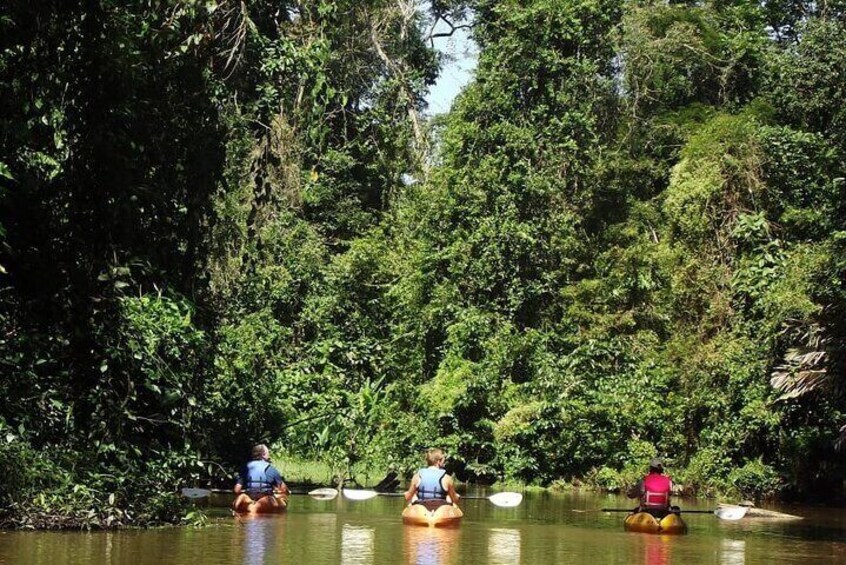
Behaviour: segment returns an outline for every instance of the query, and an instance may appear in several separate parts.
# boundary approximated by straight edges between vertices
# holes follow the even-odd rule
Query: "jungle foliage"
[[[461,480],[586,483],[614,491],[636,480],[647,458],[660,454],[689,492],[816,498],[844,494],[846,324],[846,4],[837,1],[449,0],[420,5],[406,0],[60,2],[11,0],[0,5],[0,468],[0,523],[28,527],[106,527],[191,520],[189,510],[173,493],[190,483],[227,480],[253,442],[270,442],[284,456],[322,460],[347,477],[363,462],[409,471],[428,445],[444,445]],[[468,21],[480,50],[478,69],[448,115],[427,119],[424,98],[442,63],[429,31],[439,19],[452,27]]]

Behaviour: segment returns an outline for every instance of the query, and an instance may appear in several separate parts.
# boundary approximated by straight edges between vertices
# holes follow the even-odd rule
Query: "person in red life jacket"
[[[671,478],[663,474],[663,462],[657,458],[653,458],[649,464],[649,473],[627,492],[629,498],[640,498],[640,506],[635,510],[648,512],[658,518],[662,518],[671,512],[677,511],[676,507],[671,506],[670,501],[673,485]]]
[[[272,512],[282,510],[287,504],[288,488],[278,470],[271,464],[269,450],[264,444],[258,444],[251,449],[251,458],[239,475],[234,490],[237,497],[233,504],[233,509],[237,512]]]
[[[451,504],[456,504],[459,498],[454,487],[454,481],[444,468],[445,457],[443,451],[437,448],[432,448],[427,451],[426,457],[427,467],[421,469],[413,476],[410,487],[404,494],[406,501],[416,504],[422,504],[429,510],[434,510],[442,505]]]

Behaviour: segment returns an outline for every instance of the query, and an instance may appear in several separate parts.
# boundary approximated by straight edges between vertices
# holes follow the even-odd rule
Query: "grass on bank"
[[[321,461],[307,459],[295,456],[287,456],[281,455],[274,463],[288,483],[328,486],[338,486],[339,478],[346,475],[346,486],[371,486],[382,480],[389,471],[382,467],[365,462],[353,465],[348,471],[345,467],[331,464]]]

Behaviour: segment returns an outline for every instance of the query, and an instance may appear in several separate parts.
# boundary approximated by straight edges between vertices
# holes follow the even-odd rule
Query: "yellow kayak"
[[[454,527],[458,526],[464,514],[458,506],[448,504],[441,506],[434,510],[428,510],[421,504],[413,504],[406,507],[402,514],[403,522],[407,525],[434,527]]]
[[[285,512],[287,508],[288,496],[283,494],[275,493],[277,494],[265,496],[257,500],[251,499],[248,495],[244,494],[239,495],[233,503],[232,507],[235,512],[241,514],[273,514]]]
[[[628,515],[625,519],[624,524],[625,531],[645,533],[672,535],[679,535],[687,533],[687,527],[679,513],[671,513],[659,520],[647,512],[637,512]]]

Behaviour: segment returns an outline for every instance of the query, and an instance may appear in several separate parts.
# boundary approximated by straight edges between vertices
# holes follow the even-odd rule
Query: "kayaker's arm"
[[[455,490],[454,482],[451,476],[446,475],[443,480],[444,481],[448,496],[452,504],[457,504],[459,500],[459,496]]]
[[[643,493],[643,480],[640,480],[632,487],[627,491],[628,498],[640,498]]]
[[[271,466],[266,471],[268,479],[269,479],[275,491],[280,494],[289,495],[290,492],[280,472],[275,467]]]
[[[415,474],[412,479],[411,483],[408,490],[404,493],[404,497],[407,502],[411,502],[416,495],[418,487],[420,482],[420,478],[419,474]]]
[[[242,490],[242,485],[239,483],[241,482],[236,482],[236,483],[233,490],[235,494],[241,494]]]

